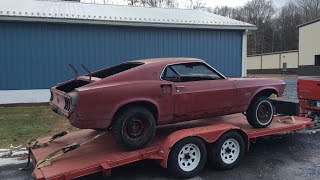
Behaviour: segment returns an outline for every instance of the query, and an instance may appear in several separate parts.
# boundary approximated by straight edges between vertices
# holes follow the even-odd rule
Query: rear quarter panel
[[[150,80],[148,81],[132,81],[116,83],[113,83],[105,85],[91,86],[90,89],[87,89],[80,91],[79,99],[77,105],[77,111],[79,115],[87,117],[81,119],[86,119],[89,121],[96,121],[98,126],[101,128],[105,128],[109,127],[112,119],[118,109],[124,105],[132,102],[141,101],[146,101],[151,103],[157,107],[159,123],[161,124],[172,119],[173,111],[173,101],[172,94],[162,94],[160,86],[162,85],[161,81],[156,81]],[[89,117],[94,119],[88,119]]]

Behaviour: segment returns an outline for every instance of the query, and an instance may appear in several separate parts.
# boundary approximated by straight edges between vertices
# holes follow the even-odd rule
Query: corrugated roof
[[[257,29],[254,25],[246,23],[200,10],[173,9],[165,8],[135,7],[130,6],[110,5],[93,4],[72,2],[42,1],[30,0],[0,0],[0,20],[14,20],[33,21],[56,22],[79,23],[99,24],[122,25],[145,26],[177,27],[186,28],[199,28],[222,29]]]

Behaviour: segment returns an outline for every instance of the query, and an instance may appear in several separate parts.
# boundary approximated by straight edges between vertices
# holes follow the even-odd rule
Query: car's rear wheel
[[[155,134],[156,124],[155,119],[152,113],[147,109],[141,106],[135,107],[130,107],[124,110],[117,114],[117,115],[113,121],[112,128],[112,133],[114,137],[119,144],[123,144],[131,150],[134,150],[144,148],[147,144],[151,142]]]
[[[246,115],[248,122],[252,127],[257,128],[264,128],[270,125],[272,121],[274,114],[274,107],[271,101],[266,97],[260,97],[258,98],[252,102],[246,113]]]

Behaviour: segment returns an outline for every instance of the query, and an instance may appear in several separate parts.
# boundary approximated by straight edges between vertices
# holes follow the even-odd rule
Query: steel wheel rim
[[[145,125],[142,119],[134,118],[130,119],[127,123],[126,121],[125,129],[125,132],[127,136],[134,139],[139,138],[144,135],[145,131]]]
[[[220,155],[223,162],[227,164],[231,164],[235,162],[238,158],[240,153],[240,145],[238,141],[234,139],[227,139],[223,144],[221,148]]]
[[[256,113],[256,119],[258,120],[260,124],[265,125],[266,125],[272,120],[273,116],[272,104],[270,102],[266,101],[261,101],[263,102],[260,102],[257,108]]]
[[[201,156],[201,152],[197,145],[193,144],[189,143],[191,144],[185,144],[187,145],[183,146],[179,153],[178,158],[178,163],[180,168],[184,171],[189,172],[195,169],[196,169],[200,162]]]

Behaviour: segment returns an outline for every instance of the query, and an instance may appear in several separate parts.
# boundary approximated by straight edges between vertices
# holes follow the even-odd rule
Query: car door
[[[216,116],[224,115],[231,111],[233,98],[235,98],[235,89],[233,83],[216,72],[210,67],[204,63],[198,62],[194,63],[186,63],[173,65],[169,67],[177,76],[173,83],[174,87],[173,98],[174,96],[174,121],[178,122],[179,121],[194,119],[206,118]]]

